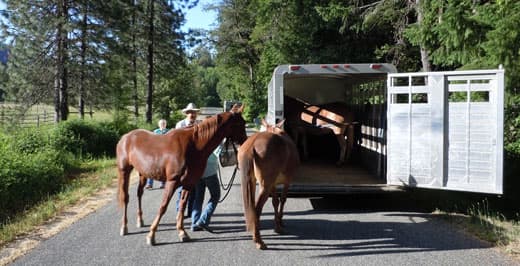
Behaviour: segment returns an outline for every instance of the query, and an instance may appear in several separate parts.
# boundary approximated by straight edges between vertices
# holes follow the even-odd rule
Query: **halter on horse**
[[[124,235],[128,233],[127,224],[127,207],[129,200],[128,190],[130,173],[134,168],[139,173],[140,179],[138,191],[139,200],[143,191],[145,178],[152,178],[166,182],[163,199],[157,215],[150,227],[150,231],[146,238],[149,245],[155,245],[155,234],[161,218],[164,214],[175,190],[182,184],[183,189],[178,212],[176,227],[181,241],[188,241],[189,237],[184,229],[183,216],[190,190],[195,186],[201,177],[205,168],[207,160],[212,151],[221,143],[224,138],[230,138],[241,145],[246,139],[245,122],[241,115],[244,106],[239,107],[235,105],[230,112],[226,112],[215,115],[194,126],[170,131],[164,135],[155,135],[148,131],[139,129],[131,131],[122,137],[117,145],[117,166],[119,177],[119,204],[124,209],[120,234]],[[140,199],[138,209],[138,227],[142,225],[142,215]]]
[[[274,126],[268,125],[263,119],[262,123],[267,127],[267,131],[257,133],[249,137],[241,146],[238,153],[238,157],[239,167],[241,171],[241,183],[247,229],[253,233],[253,239],[258,249],[265,249],[267,248],[260,235],[259,228],[259,219],[264,205],[270,194],[271,195],[275,214],[275,230],[278,234],[282,232],[282,224],[283,208],[286,201],[288,188],[291,181],[299,164],[299,156],[295,145],[286,133],[281,128],[283,121]],[[283,184],[283,189],[279,198],[276,192],[276,184]],[[255,193],[257,180],[259,184],[259,193],[255,202]]]

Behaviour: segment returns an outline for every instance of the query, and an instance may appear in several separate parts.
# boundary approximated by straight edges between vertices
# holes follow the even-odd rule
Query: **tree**
[[[253,43],[252,34],[255,24],[255,1],[241,0],[224,0],[218,7],[218,19],[220,23],[217,29],[212,32],[215,43],[216,50],[219,57],[216,62],[218,71],[221,76],[217,89],[221,99],[230,100],[241,100],[245,102],[248,107],[245,115],[249,118],[256,117],[265,105],[264,101],[259,101],[256,96],[264,94],[258,82],[257,71],[257,65],[259,61],[259,52]]]

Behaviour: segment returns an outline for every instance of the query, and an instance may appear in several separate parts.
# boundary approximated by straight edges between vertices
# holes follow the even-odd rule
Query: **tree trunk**
[[[86,6],[85,8],[85,12],[83,17],[82,26],[82,30],[81,49],[80,53],[81,61],[81,65],[79,85],[78,111],[81,119],[84,119],[84,112],[85,106],[84,108],[85,86],[85,74],[86,68],[85,70],[86,60],[86,52],[87,46],[86,42],[87,36],[87,17],[88,11]]]
[[[67,91],[68,87],[67,74],[68,76],[66,64],[67,62],[67,57],[66,53],[67,49],[67,33],[65,29],[64,24],[67,20],[67,13],[68,15],[67,6],[67,1],[63,0],[59,1],[57,13],[58,20],[60,21],[57,26],[57,73],[55,84],[55,93],[58,93],[55,97],[55,109],[57,113],[55,120],[58,121],[62,121],[67,120],[68,114],[68,93]]]
[[[54,99],[54,109],[55,113],[54,120],[56,123],[60,121],[60,99],[59,95],[60,89],[60,82],[59,78],[60,76],[60,72],[59,68],[60,67],[56,67],[54,78],[54,94],[55,92]],[[58,60],[56,60],[56,65],[58,66]],[[58,35],[60,34],[59,32]]]
[[[138,95],[137,72],[137,55],[136,32],[136,15],[137,17],[136,10],[136,1],[134,0],[133,2],[134,8],[133,6],[132,23],[132,54],[131,58],[132,62],[133,90],[134,96],[133,94],[134,106],[134,112],[135,124],[137,125],[139,118],[139,108]]]
[[[421,58],[422,68],[424,72],[430,72],[431,70],[431,63],[429,58],[429,54],[427,50],[422,43],[420,46],[420,54]],[[422,25],[423,19],[423,13],[421,5],[420,0],[416,0],[416,7],[415,9],[417,13],[417,21],[419,25]]]
[[[152,111],[153,89],[153,81],[154,71],[153,67],[154,38],[154,0],[149,0],[149,7],[150,10],[149,15],[149,21],[148,44],[148,54],[147,58],[148,70],[148,74],[147,78],[148,82],[147,88],[146,105],[146,123],[152,123]]]

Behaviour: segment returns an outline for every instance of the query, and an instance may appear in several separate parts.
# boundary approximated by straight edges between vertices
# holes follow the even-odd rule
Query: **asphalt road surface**
[[[235,181],[230,196],[217,208],[211,224],[214,233],[188,231],[192,241],[184,243],[178,241],[175,225],[175,197],[171,202],[170,207],[162,220],[156,235],[157,246],[147,246],[145,238],[150,224],[157,211],[163,190],[146,191],[143,199],[145,228],[135,228],[136,206],[136,186],[131,186],[129,210],[129,235],[121,237],[119,231],[121,214],[115,200],[51,238],[43,242],[26,255],[16,260],[12,265],[519,265],[518,261],[513,261],[485,243],[475,239],[458,231],[445,222],[425,213],[399,209],[399,205],[390,209],[379,208],[375,209],[360,208],[355,204],[333,202],[329,200],[302,198],[288,198],[285,215],[285,235],[278,235],[273,230],[273,209],[269,200],[266,204],[261,219],[261,234],[269,249],[262,251],[255,249],[250,234],[245,231],[239,181]],[[228,167],[224,173],[224,180],[228,180],[231,171]],[[186,219],[185,224],[189,228],[190,220]],[[343,207],[329,207],[338,205]]]

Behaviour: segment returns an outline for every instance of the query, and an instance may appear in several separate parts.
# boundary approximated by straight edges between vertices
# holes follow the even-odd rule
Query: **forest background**
[[[221,0],[205,7],[218,15],[212,30],[197,29],[181,30],[187,10],[198,4],[198,0],[88,0],[6,0],[1,27],[2,48],[9,51],[8,62],[0,67],[0,100],[19,103],[19,114],[23,115],[33,104],[46,103],[54,106],[56,121],[68,120],[71,105],[76,107],[82,118],[87,108],[110,110],[115,121],[124,121],[153,123],[154,116],[170,119],[190,101],[202,106],[222,106],[223,100],[240,100],[246,102],[248,120],[265,115],[267,86],[274,68],[281,64],[336,63],[361,63],[378,62],[393,63],[400,72],[469,69],[494,69],[501,65],[506,69],[506,145],[508,150],[520,151],[518,94],[520,43],[520,2],[508,0],[346,0]]]

